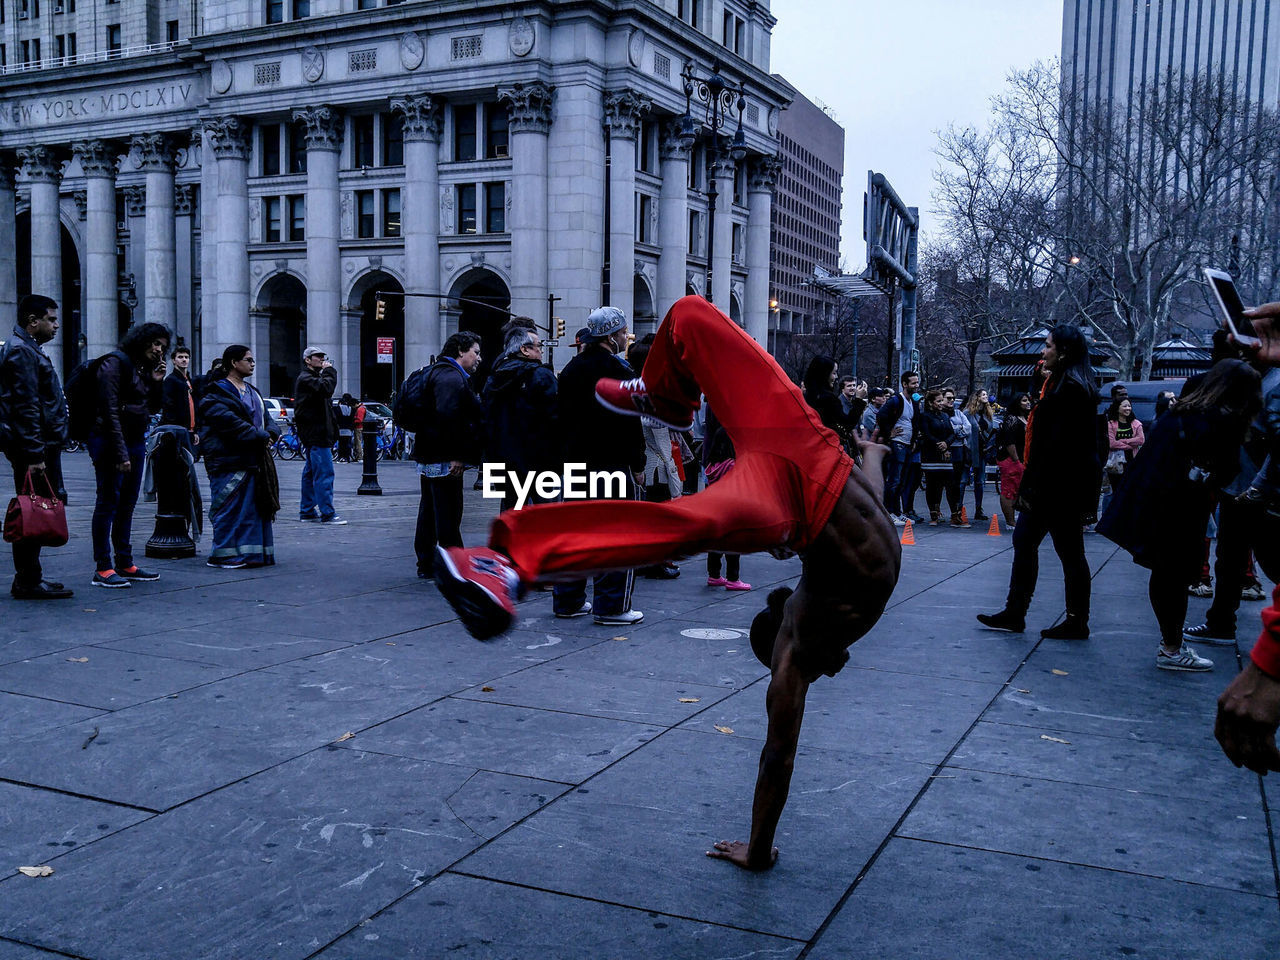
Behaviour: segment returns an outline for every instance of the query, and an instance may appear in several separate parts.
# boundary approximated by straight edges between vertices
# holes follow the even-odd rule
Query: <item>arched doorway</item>
[[[404,376],[405,329],[403,288],[398,280],[381,270],[363,276],[353,288],[351,308],[360,310],[360,340],[361,398],[388,402]],[[391,338],[394,342],[393,363],[378,363],[377,342],[379,338]],[[378,292],[401,294],[384,298],[384,318],[378,322],[376,305]]]
[[[482,363],[477,374],[476,385],[480,386],[503,347],[501,329],[509,318],[510,294],[506,284],[495,274],[485,269],[476,269],[468,272],[457,280],[450,292],[451,296],[460,299],[449,304],[459,311],[458,330],[469,330],[481,336]]]
[[[656,315],[654,300],[646,279],[641,275],[637,274],[634,283],[633,302],[631,312],[631,329],[638,339],[656,330],[657,324],[659,319]]]
[[[35,291],[58,299],[60,325],[56,341],[61,346],[63,362],[59,375],[65,382],[66,375],[85,357],[86,347],[81,346],[80,341],[84,329],[82,323],[81,262],[75,241],[65,225],[60,225],[62,290],[53,292]],[[16,291],[18,299],[31,293],[31,230],[29,210],[16,215],[15,232],[12,240],[16,261]],[[5,327],[6,334],[14,319],[9,317]]]
[[[269,374],[265,377],[258,375],[259,389],[266,387],[270,396],[292,396],[294,383],[301,370],[306,334],[306,287],[297,277],[283,272],[269,278],[259,292],[256,309],[268,313],[268,344]]]
[[[736,295],[730,295],[729,312],[730,319],[740,326],[742,325],[742,315],[740,303]]]

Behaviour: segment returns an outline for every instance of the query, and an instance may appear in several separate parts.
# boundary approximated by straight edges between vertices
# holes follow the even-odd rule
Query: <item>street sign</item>
[[[394,364],[395,344],[395,338],[387,337],[379,337],[376,344],[377,350],[377,358],[376,362],[379,364]]]

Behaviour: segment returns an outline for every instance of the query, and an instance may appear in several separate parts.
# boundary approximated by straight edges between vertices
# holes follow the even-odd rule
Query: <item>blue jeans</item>
[[[127,449],[131,468],[127,473],[118,471],[113,446],[103,437],[91,435],[86,443],[94,466],[96,482],[96,500],[91,523],[94,559],[97,570],[128,569],[133,566],[133,556],[130,542],[132,521],[142,479],[146,453],[145,443]],[[112,562],[112,547],[116,556],[114,568]]]
[[[886,508],[891,515],[898,515],[902,512],[901,497],[901,489],[906,479],[905,475],[910,451],[908,445],[891,441],[891,456],[885,460],[887,472],[884,491],[884,503]]]
[[[333,503],[333,492],[334,472],[332,448],[328,446],[305,446],[304,451],[306,461],[302,472],[301,489],[300,516],[306,517],[314,515],[317,510],[322,519],[327,519],[335,515]]]

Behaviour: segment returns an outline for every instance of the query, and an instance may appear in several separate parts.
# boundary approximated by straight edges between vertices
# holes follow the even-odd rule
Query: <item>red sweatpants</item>
[[[660,503],[619,500],[571,501],[504,512],[493,523],[489,545],[509,556],[524,582],[560,579],[611,570],[644,566],[704,552],[747,553],[784,546],[803,551],[824,527],[853,467],[836,434],[825,426],[775,360],[739,326],[702,297],[688,296],[678,301],[663,320],[642,372],[650,396],[683,409],[697,409],[703,392],[736,447],[735,465],[718,483],[699,493]]]

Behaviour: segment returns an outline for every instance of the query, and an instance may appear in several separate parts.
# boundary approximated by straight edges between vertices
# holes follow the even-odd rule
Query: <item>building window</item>
[[[282,237],[281,230],[281,202],[279,197],[264,197],[264,241],[270,243],[280,242]]]
[[[645,173],[658,174],[658,144],[659,134],[658,123],[651,121],[644,121],[641,126],[637,140],[636,147],[637,152],[636,163],[637,169]]]
[[[731,256],[733,262],[740,263],[742,259],[741,254],[742,249],[743,229],[742,224],[734,223],[732,227]]]
[[[476,206],[476,188],[474,184],[464,184],[456,186],[457,212],[458,210],[457,230],[458,234],[473,234],[477,233]]]
[[[390,189],[382,191],[382,237],[401,237],[401,214],[400,189]]]
[[[476,119],[476,109],[474,104],[458,105],[453,108],[454,133],[453,142],[453,160],[458,161],[470,161],[476,159],[476,142],[477,138]]]
[[[352,131],[352,166],[355,168],[374,167],[374,117],[369,115],[351,117]]]
[[[689,211],[688,218],[688,226],[687,247],[690,255],[699,257],[703,256],[700,246],[700,214],[696,211]]]
[[[77,55],[77,33],[70,33],[65,36],[67,36],[67,56],[74,59]]]
[[[371,238],[375,236],[375,222],[374,191],[368,190],[355,192],[356,208],[356,232],[358,238]]]
[[[305,173],[307,169],[305,135],[305,128],[302,123],[296,121],[287,125],[287,171],[292,174]]]
[[[109,59],[113,59],[118,58],[122,49],[122,30],[120,24],[111,24],[106,26],[106,47]]]
[[[485,156],[490,159],[507,157],[509,149],[509,118],[506,108],[496,103],[487,103],[483,106],[485,117],[486,151]]]
[[[266,23],[282,23],[284,19],[284,0],[267,0],[266,7]]]
[[[733,13],[725,11],[723,17],[723,45],[735,54],[743,54],[744,21]]]
[[[294,242],[300,242],[305,240],[305,195],[289,195],[287,199],[289,222],[289,241]]]
[[[65,35],[57,35],[55,38],[55,57],[59,59],[63,59],[67,56],[66,47],[66,39]]]
[[[700,28],[701,22],[701,0],[678,0],[677,5],[678,18],[696,28]]]
[[[505,183],[501,182],[484,184],[486,211],[485,227],[487,233],[501,233],[506,232],[505,217],[505,200],[506,196]]]
[[[377,4],[377,0],[358,0],[356,10],[367,10],[376,8]]]
[[[179,20],[171,20],[166,22],[166,38],[168,42],[176,42],[180,39],[179,34]]]
[[[652,221],[654,205],[654,198],[645,194],[638,194],[637,199],[636,232],[636,240],[641,243],[653,243],[654,239],[652,235]]]
[[[404,161],[403,117],[399,112],[381,115],[382,131],[382,154],[381,161],[383,166],[396,166],[403,165]]]
[[[482,56],[482,35],[468,35],[470,36],[455,37],[451,38],[451,59],[454,60],[478,58]]]
[[[281,173],[281,147],[280,124],[269,124],[260,126],[260,140],[261,172],[262,176],[275,176]]]
[[[292,0],[291,5],[291,15],[292,19],[298,19],[305,18],[310,16],[310,0]]]

